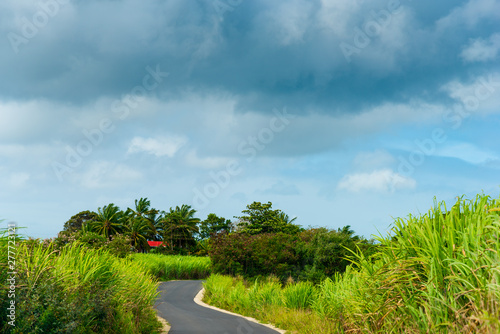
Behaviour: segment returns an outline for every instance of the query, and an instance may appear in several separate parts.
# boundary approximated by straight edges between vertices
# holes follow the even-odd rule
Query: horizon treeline
[[[229,220],[218,216],[212,213],[203,221],[195,216],[196,212],[191,206],[184,204],[180,206],[172,207],[167,211],[157,209],[152,207],[147,197],[136,200],[133,207],[122,210],[113,203],[100,207],[95,211],[83,211],[71,217],[64,225],[56,240],[63,243],[67,243],[74,239],[84,239],[86,243],[99,245],[111,242],[116,239],[122,237],[128,240],[135,251],[141,252],[149,250],[148,241],[162,241],[163,249],[171,253],[186,254],[195,251],[198,242],[209,238],[211,234],[223,231],[231,231],[234,227],[233,223]]]
[[[64,224],[63,229],[55,239],[60,243],[65,244],[76,238],[91,244],[99,244],[108,243],[122,236],[128,240],[135,251],[141,252],[149,250],[148,241],[162,241],[162,252],[174,254],[193,254],[201,250],[201,253],[206,254],[207,241],[211,236],[222,233],[238,232],[252,235],[264,233],[281,233],[294,234],[304,230],[301,226],[294,224],[295,218],[291,218],[281,210],[272,208],[272,202],[264,203],[254,202],[246,207],[242,212],[243,216],[235,216],[236,222],[218,216],[214,213],[210,213],[204,221],[196,216],[196,210],[189,205],[184,204],[180,206],[172,207],[167,211],[157,209],[152,207],[148,198],[141,198],[135,201],[134,206],[123,210],[113,203],[100,207],[95,211],[83,211],[73,216]]]
[[[133,252],[141,252],[150,251],[155,253],[168,254],[209,256],[215,272],[227,274],[250,276],[273,274],[283,279],[290,276],[319,282],[325,277],[331,277],[337,272],[344,272],[350,262],[347,258],[360,251],[370,253],[374,242],[356,235],[349,225],[333,229],[321,227],[310,227],[306,229],[295,223],[297,218],[292,218],[280,209],[273,209],[271,201],[267,203],[255,202],[247,205],[240,216],[235,216],[234,222],[211,212],[204,221],[196,217],[196,211],[188,205],[172,207],[167,211],[161,211],[151,207],[150,202],[147,198],[139,198],[133,207],[122,210],[113,203],[98,208],[97,212],[83,211],[72,217],[64,224],[64,228],[54,240],[57,248],[77,240],[94,248],[106,248],[119,257],[124,257]],[[162,247],[149,248],[148,241],[162,241]]]

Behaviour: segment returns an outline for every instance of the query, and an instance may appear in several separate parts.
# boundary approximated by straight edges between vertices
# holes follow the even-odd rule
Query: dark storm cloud
[[[388,102],[404,102],[417,98],[433,101],[446,101],[446,94],[439,88],[452,79],[471,80],[470,74],[481,75],[493,68],[491,63],[466,63],[458,56],[471,39],[487,38],[498,29],[497,3],[490,1],[442,1],[437,4],[431,1],[385,0],[344,2],[340,1],[196,1],[78,1],[46,0],[39,3],[9,1],[0,5],[1,33],[4,37],[0,46],[0,97],[4,99],[26,99],[41,98],[83,104],[102,96],[117,97],[130,91],[146,74],[146,67],[159,65],[162,70],[170,73],[169,84],[154,93],[165,99],[186,90],[198,92],[226,91],[238,97],[238,108],[271,111],[273,107],[287,106],[291,109],[336,112],[354,111]],[[377,21],[383,28],[370,37],[368,31]]]

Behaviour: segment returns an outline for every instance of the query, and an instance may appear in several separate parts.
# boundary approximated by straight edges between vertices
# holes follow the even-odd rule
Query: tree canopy
[[[73,216],[65,223],[64,224],[63,231],[70,233],[79,231],[85,223],[96,220],[98,215],[95,212],[91,211],[83,211]]]
[[[174,253],[186,253],[197,252],[202,248],[208,249],[212,237],[223,232],[227,234],[238,233],[253,235],[268,233],[283,233],[294,235],[303,230],[299,225],[294,224],[295,218],[291,218],[281,210],[272,208],[272,202],[265,203],[257,202],[250,203],[238,218],[237,226],[230,220],[211,212],[203,222],[196,215],[196,210],[189,205],[184,204],[180,206],[172,207],[167,211],[161,211],[152,207],[149,198],[141,198],[134,201],[134,206],[123,210],[113,203],[98,208],[97,212],[89,211],[83,211],[73,216],[65,224],[61,236],[71,237],[74,233],[78,233],[80,237],[88,233],[93,233],[103,236],[108,242],[121,235],[127,238],[130,242],[130,246],[137,251],[144,251],[149,250],[148,241],[163,241],[166,246],[162,251]]]
[[[168,240],[172,251],[174,247],[181,248],[186,248],[196,243],[193,235],[198,232],[198,226],[200,219],[195,217],[196,210],[192,209],[190,205],[182,205],[181,207],[177,206],[175,208],[170,208],[169,212],[164,214],[164,217],[161,221],[162,235],[164,240]]]
[[[291,219],[285,213],[278,209],[273,210],[271,202],[266,203],[254,202],[251,204],[247,205],[247,209],[242,211],[243,216],[234,216],[239,220],[238,227],[239,232],[253,235],[263,233],[276,233],[280,232],[290,234],[295,234],[303,230],[299,225],[293,224],[296,218]]]
[[[230,233],[233,229],[233,225],[231,221],[222,217],[218,217],[215,213],[210,213],[205,220],[200,223],[199,236],[200,239],[203,240],[210,238],[214,234],[224,231]]]

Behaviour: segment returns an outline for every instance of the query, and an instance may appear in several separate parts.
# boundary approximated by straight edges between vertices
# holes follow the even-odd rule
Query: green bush
[[[343,273],[352,262],[349,260],[353,254],[361,252],[367,257],[374,252],[376,247],[372,242],[355,235],[354,231],[350,230],[350,226],[345,226],[344,228],[336,230],[332,230],[324,228],[316,228],[307,230],[301,233],[303,260],[303,270],[298,277],[302,280],[308,280],[318,284],[328,277],[333,278],[336,273]]]
[[[111,254],[120,258],[124,258],[135,249],[131,246],[131,240],[128,236],[120,234],[116,234],[111,237],[111,241],[107,241],[103,248],[108,250]]]
[[[213,237],[210,244],[209,255],[212,260],[214,272],[225,274],[240,275],[251,277],[262,275],[275,275],[284,280],[289,276],[318,283],[327,277],[333,277],[335,273],[344,271],[351,262],[347,259],[354,253],[363,252],[368,256],[374,247],[372,243],[354,235],[348,227],[337,231],[325,229],[310,229],[294,235],[282,233],[265,233],[253,235],[242,233],[222,233]]]
[[[209,255],[212,261],[214,272],[236,275],[254,276],[263,275],[274,275],[283,278],[297,275],[300,268],[300,256],[297,252],[297,244],[299,240],[298,236],[281,233],[265,233],[256,235],[252,235],[241,233],[234,233],[230,234],[224,233],[214,237],[211,242]]]
[[[395,220],[391,235],[379,237],[375,251],[353,253],[355,264],[346,267],[344,274],[338,271],[315,286],[307,282],[290,284],[279,291],[269,287],[269,296],[281,296],[284,305],[276,305],[276,297],[263,298],[265,284],[242,284],[242,280],[217,276],[210,277],[205,285],[208,302],[235,310],[263,321],[272,321],[280,328],[302,333],[500,333],[500,200],[479,194],[474,200],[459,199],[449,211],[444,203],[436,203],[429,212],[421,216]],[[306,244],[316,238],[314,230],[307,232],[303,239]],[[335,252],[336,248],[320,247],[319,252],[330,251]],[[315,265],[326,263],[323,259],[320,255]],[[322,235],[317,244],[331,237]]]
[[[0,331],[7,333],[93,333],[158,333],[160,326],[152,307],[157,295],[157,282],[143,272],[140,266],[125,259],[119,259],[104,250],[96,250],[75,242],[64,247],[59,251],[55,249],[54,244],[32,240],[28,242],[20,242],[16,248],[16,292],[15,299],[16,311],[15,328],[8,324],[7,314],[2,312],[0,318]],[[2,304],[9,299],[5,298],[6,287],[2,286],[0,290],[2,297]],[[2,240],[2,254],[7,244]],[[7,271],[2,259],[2,273]]]

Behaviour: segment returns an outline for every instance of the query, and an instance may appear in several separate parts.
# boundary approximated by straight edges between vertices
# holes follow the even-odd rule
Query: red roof
[[[162,245],[164,246],[163,242],[161,241],[148,241],[148,245],[151,247],[158,247]]]

